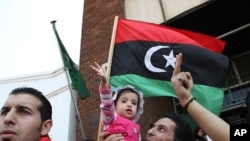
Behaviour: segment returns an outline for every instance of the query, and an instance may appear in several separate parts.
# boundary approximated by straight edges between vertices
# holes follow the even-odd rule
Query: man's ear
[[[41,133],[42,137],[44,135],[47,135],[52,127],[53,123],[52,124],[52,120],[47,120],[45,121],[44,121],[42,126]]]

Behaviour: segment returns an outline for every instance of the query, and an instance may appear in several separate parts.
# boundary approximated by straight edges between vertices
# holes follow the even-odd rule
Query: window
[[[240,105],[245,104],[245,98],[248,91],[250,91],[250,52],[247,52],[247,53],[231,58],[231,61],[228,74],[227,83],[227,87],[225,91],[225,95],[223,108],[224,110],[227,108]]]

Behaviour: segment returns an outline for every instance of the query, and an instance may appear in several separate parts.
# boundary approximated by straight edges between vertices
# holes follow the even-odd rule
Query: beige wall
[[[124,16],[129,19],[136,20],[151,22],[156,23],[161,23],[163,20],[164,22],[164,14],[163,16],[161,5],[159,0],[125,0],[125,7]]]
[[[205,4],[206,3],[211,1],[213,0],[125,0],[124,6],[125,4],[125,9],[124,13],[126,18],[130,19],[143,21],[155,23],[161,23],[170,19],[182,13],[195,7],[198,7]]]

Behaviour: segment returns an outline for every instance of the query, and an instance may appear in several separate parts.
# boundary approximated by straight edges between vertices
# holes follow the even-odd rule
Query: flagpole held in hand
[[[116,31],[117,29],[118,21],[119,17],[117,16],[115,16],[114,21],[112,34],[111,38],[110,47],[108,61],[106,69],[107,67],[107,81],[109,81],[111,69],[112,62],[113,52],[115,44]],[[98,140],[96,141],[100,141],[100,133],[101,133],[103,129],[102,124],[102,118],[100,113],[99,123],[98,134],[98,138],[97,136]]]

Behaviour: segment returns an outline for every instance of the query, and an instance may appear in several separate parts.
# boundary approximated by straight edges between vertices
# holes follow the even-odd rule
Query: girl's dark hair
[[[117,102],[120,97],[122,93],[122,92],[127,91],[136,93],[136,94],[138,98],[137,106],[138,104],[137,109],[138,111],[140,100],[139,94],[137,92],[130,88],[123,88],[125,89],[121,89],[120,92],[119,90],[116,98],[114,101],[114,105],[116,106]],[[114,94],[116,92],[113,92],[113,96]]]
[[[138,100],[137,106],[137,110],[135,115],[133,119],[131,119],[135,122],[137,122],[139,119],[144,110],[143,109],[144,101],[143,97],[143,93],[140,91],[136,90],[133,86],[129,85],[125,85],[127,86],[119,87],[114,91],[113,92],[113,97],[112,97],[114,101],[114,105],[116,106],[118,98],[119,99],[123,92],[127,91],[130,92],[135,92],[133,93],[137,94]]]
[[[14,91],[13,89],[9,95],[13,95],[26,94],[36,97],[37,99],[41,101],[41,105],[37,107],[38,111],[40,112],[41,118],[43,122],[49,119],[52,119],[52,107],[50,103],[47,98],[43,95],[43,93],[36,89],[29,87],[18,87],[20,88],[15,88]]]

